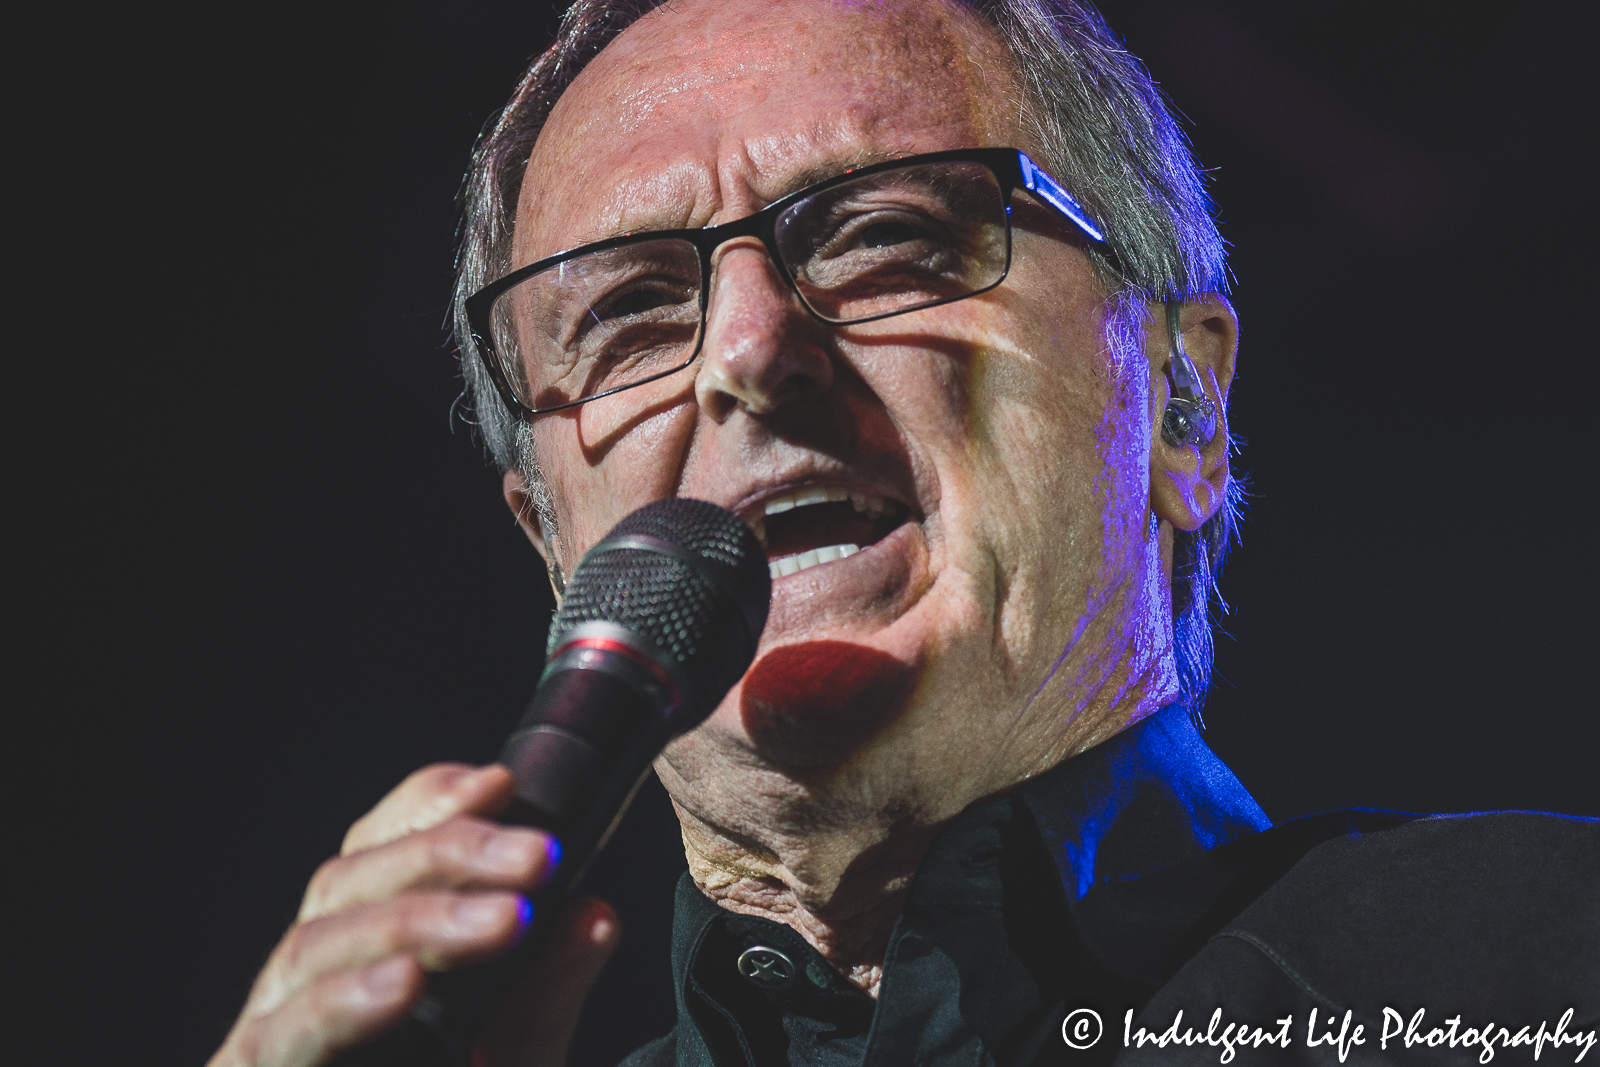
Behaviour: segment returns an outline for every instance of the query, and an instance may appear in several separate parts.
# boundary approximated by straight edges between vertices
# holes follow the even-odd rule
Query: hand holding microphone
[[[271,957],[240,1019],[212,1065],[312,1065],[336,1061],[343,1065],[465,1064],[478,1037],[501,1017],[520,1016],[551,1031],[546,1050],[557,1063],[585,991],[610,949],[593,943],[610,912],[597,902],[568,910],[568,902],[657,754],[671,738],[701,723],[750,665],[766,618],[771,588],[764,551],[753,533],[734,515],[705,502],[675,499],[653,503],[624,519],[575,569],[552,628],[546,669],[532,703],[500,758],[511,776],[498,769],[431,768],[415,775],[351,831],[360,846],[363,828],[374,841],[324,865],[307,892],[308,908]],[[504,821],[553,831],[562,855],[552,874],[544,834],[472,817],[494,811]],[[505,889],[535,887],[527,930],[524,903]],[[500,873],[485,869],[491,852],[505,860]]]

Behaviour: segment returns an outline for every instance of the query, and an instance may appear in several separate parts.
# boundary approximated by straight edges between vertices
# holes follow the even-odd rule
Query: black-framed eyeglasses
[[[860,324],[945,304],[992,290],[1006,279],[1011,261],[1010,202],[1016,188],[1026,189],[1067,218],[1095,245],[1106,239],[1099,226],[1065,189],[1016,148],[987,148],[926,153],[859,168],[793,192],[748,217],[710,228],[628,234],[568,250],[509,273],[465,301],[469,328],[497,389],[511,410],[526,417],[561,410],[666,378],[695,362],[703,341],[713,252],[728,239],[755,235],[809,314],[831,325]]]

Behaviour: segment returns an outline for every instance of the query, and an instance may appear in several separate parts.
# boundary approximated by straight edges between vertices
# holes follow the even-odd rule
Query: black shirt
[[[890,938],[876,1002],[844,980],[790,927],[717,907],[686,877],[679,883],[672,940],[679,1023],[672,1033],[630,1055],[626,1065],[947,1065],[1139,1062],[1478,1062],[1483,1050],[1460,1037],[1488,1023],[1555,1027],[1570,1006],[1560,1046],[1545,1041],[1543,1055],[1571,1064],[1600,1018],[1600,828],[1595,821],[1526,813],[1424,818],[1374,810],[1335,812],[1270,827],[1262,810],[1200,738],[1186,711],[1170,707],[1027,783],[971,805],[940,834],[918,872]],[[1457,1015],[1454,1047],[1425,1037]],[[1408,1048],[1403,1033],[1379,1037],[1424,1008]],[[1336,1040],[1345,1011],[1344,1046],[1324,1043],[1330,1021]],[[1502,1063],[1529,1046],[1503,1044]]]

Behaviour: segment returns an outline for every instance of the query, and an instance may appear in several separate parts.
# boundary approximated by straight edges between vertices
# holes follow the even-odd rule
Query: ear
[[[502,484],[503,497],[513,513],[519,526],[536,550],[545,561],[558,606],[564,591],[564,581],[559,558],[559,537],[549,535],[540,516],[531,491],[522,473],[511,469],[503,475]]]
[[[1195,532],[1223,506],[1229,478],[1229,437],[1227,399],[1234,373],[1239,328],[1233,308],[1223,295],[1212,293],[1181,304],[1179,319],[1182,345],[1218,410],[1217,433],[1206,447],[1173,447],[1161,435],[1162,418],[1172,393],[1171,366],[1172,346],[1164,307],[1154,304],[1146,321],[1145,345],[1150,364],[1151,424],[1150,506],[1159,519],[1181,530]]]

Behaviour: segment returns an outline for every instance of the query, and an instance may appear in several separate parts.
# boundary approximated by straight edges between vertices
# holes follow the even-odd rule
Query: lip
[[[910,517],[883,538],[847,558],[774,579],[768,623],[761,644],[766,647],[820,634],[837,636],[865,625],[870,629],[904,615],[925,591],[929,572],[929,546],[921,524]]]

